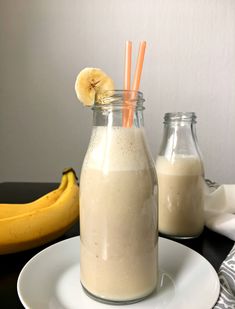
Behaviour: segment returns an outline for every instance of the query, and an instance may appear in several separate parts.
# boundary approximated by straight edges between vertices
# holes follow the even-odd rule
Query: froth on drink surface
[[[93,128],[91,139],[84,163],[84,168],[91,168],[105,171],[110,170],[114,171],[117,170],[139,170],[149,168],[149,157],[145,155],[148,151],[145,139],[145,134],[143,128],[134,128],[114,127],[110,128],[108,127],[98,126]]]
[[[157,172],[162,174],[179,175],[202,175],[203,173],[203,169],[201,161],[198,157],[191,155],[182,155],[178,154],[169,159],[168,159],[164,156],[160,156],[157,158],[157,162],[156,164],[157,168]]]

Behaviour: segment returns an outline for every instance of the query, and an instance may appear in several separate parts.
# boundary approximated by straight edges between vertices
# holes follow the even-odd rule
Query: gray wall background
[[[79,175],[91,132],[92,112],[77,101],[74,90],[74,83],[77,73],[83,68],[89,66],[99,67],[112,76],[118,89],[122,87],[123,78],[124,45],[126,39],[133,40],[134,62],[137,54],[139,41],[144,40],[148,42],[141,85],[146,99],[145,121],[148,139],[154,159],[161,143],[163,114],[167,111],[196,111],[198,118],[197,131],[200,147],[204,157],[206,176],[221,183],[235,183],[235,137],[235,0],[229,0],[61,0],[0,0],[0,181],[59,181],[63,167],[73,166]]]

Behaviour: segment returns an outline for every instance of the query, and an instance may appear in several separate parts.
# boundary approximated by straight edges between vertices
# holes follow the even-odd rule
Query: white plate
[[[80,241],[79,237],[74,237],[55,244],[40,252],[27,263],[20,273],[17,284],[17,288],[20,299],[25,308],[36,309],[100,309],[117,308],[117,306],[106,305],[95,301],[89,298],[83,291],[80,284],[79,263],[79,251]],[[178,309],[208,309],[212,308],[218,297],[220,288],[219,279],[214,269],[207,260],[194,251],[176,242],[159,237],[159,265],[160,271],[158,292],[146,299],[138,303],[124,306],[118,306],[118,308],[133,309],[148,309],[152,308],[157,309],[171,308]]]

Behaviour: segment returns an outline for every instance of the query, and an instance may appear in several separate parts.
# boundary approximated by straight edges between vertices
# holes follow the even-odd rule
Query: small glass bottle
[[[178,112],[176,113],[166,113],[164,119],[164,129],[163,138],[159,154],[157,159],[156,166],[159,190],[159,231],[163,234],[173,238],[193,238],[198,236],[202,233],[204,226],[204,216],[203,212],[204,200],[203,194],[204,184],[204,169],[197,141],[195,123],[196,125],[196,115],[192,112]]]
[[[143,119],[143,96],[141,92],[125,91],[112,91],[109,96],[105,96],[102,104],[95,104],[93,108],[93,128],[91,138],[82,168],[80,183],[80,277],[83,288],[88,295],[98,301],[114,304],[123,304],[137,302],[148,296],[155,290],[157,281],[157,202],[156,173],[155,166],[147,147]],[[133,125],[123,126],[123,114],[133,114]]]

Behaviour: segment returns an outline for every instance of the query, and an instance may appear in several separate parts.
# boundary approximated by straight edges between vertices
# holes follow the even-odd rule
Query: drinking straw
[[[126,41],[125,52],[125,59],[124,78],[124,90],[130,91],[131,75],[131,68],[132,50],[132,42],[130,41]],[[125,128],[127,124],[128,114],[128,110],[124,109],[123,116],[123,125]],[[126,101],[126,97],[124,94],[124,104],[128,104],[127,99]]]
[[[132,87],[131,91],[138,91],[139,89],[142,71],[144,59],[145,52],[146,46],[146,41],[142,41],[140,44],[136,67],[133,84]],[[133,121],[133,110],[134,112],[133,105],[132,107],[124,111],[124,122],[123,122],[125,127],[132,127]]]
[[[137,62],[136,69],[134,77],[134,81],[133,83],[132,90],[137,91],[139,90],[140,80],[141,80],[141,76],[143,65],[145,52],[146,46],[146,41],[142,41],[140,44],[138,57]]]
[[[131,72],[131,66],[132,48],[132,42],[130,41],[126,41],[125,58],[125,68],[124,85],[124,90],[130,90]]]

